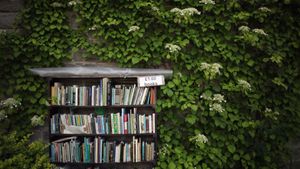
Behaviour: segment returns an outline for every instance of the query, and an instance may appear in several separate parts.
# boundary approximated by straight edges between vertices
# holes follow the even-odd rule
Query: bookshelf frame
[[[158,150],[157,143],[158,145],[157,126],[157,114],[155,110],[156,105],[150,104],[143,105],[118,105],[96,106],[85,106],[63,105],[49,105],[48,109],[49,135],[48,139],[50,143],[53,141],[64,138],[69,137],[75,136],[80,138],[87,137],[93,138],[97,136],[105,138],[108,140],[114,140],[121,141],[130,140],[134,136],[141,138],[145,138],[154,141],[154,160],[150,161],[132,162],[123,162],[117,163],[113,162],[107,163],[86,163],[82,162],[78,163],[74,162],[65,162],[67,163],[59,162],[50,162],[58,167],[79,168],[91,168],[98,167],[102,169],[110,168],[117,169],[151,169],[155,167],[157,162],[157,154]],[[64,110],[65,112],[70,113],[77,110],[94,110],[99,108],[102,108],[106,110],[114,110],[124,108],[136,108],[140,110],[146,110],[148,111],[142,114],[155,113],[155,127],[156,129],[155,133],[135,134],[51,134],[51,124],[50,120],[52,115],[59,112],[60,110]],[[51,98],[51,86],[53,86],[55,82],[60,82],[66,85],[89,85],[106,77],[85,77],[75,78],[71,77],[69,78],[61,77],[55,78],[47,77],[48,87],[48,98],[52,99]],[[137,84],[137,78],[135,77],[126,78],[114,77],[109,77],[113,84]],[[157,100],[157,92],[160,86],[156,86],[155,95],[155,100]],[[51,157],[51,148],[49,145],[49,157]],[[82,112],[78,114],[86,114]],[[105,114],[110,114],[106,112]]]

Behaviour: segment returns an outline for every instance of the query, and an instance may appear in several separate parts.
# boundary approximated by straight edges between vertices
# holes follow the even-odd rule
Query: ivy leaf
[[[176,169],[176,166],[174,162],[170,162],[168,166],[169,169]]]
[[[132,63],[135,64],[137,64],[140,60],[140,58],[134,57],[132,59]]]
[[[236,151],[236,147],[233,145],[228,145],[227,148],[230,153],[234,153]]]
[[[192,125],[196,122],[197,118],[195,115],[191,114],[189,114],[186,118],[185,120]]]

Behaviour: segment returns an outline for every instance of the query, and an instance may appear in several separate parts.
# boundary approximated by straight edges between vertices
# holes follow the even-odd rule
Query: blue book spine
[[[102,163],[103,162],[102,159],[103,161],[102,157],[102,153],[103,147],[102,149],[103,144],[103,140],[101,138],[100,141],[99,152],[98,150],[99,154],[99,162]]]
[[[101,134],[105,134],[105,127],[104,120],[104,116],[101,116],[101,130],[102,128]]]
[[[51,161],[54,162],[55,162],[55,148],[54,144],[51,144]]]
[[[124,124],[124,114],[125,110],[123,107],[121,110],[121,134],[124,134],[124,127],[125,129]]]
[[[102,98],[103,88],[102,83],[102,79],[100,80],[99,89],[99,94],[100,92],[99,97],[99,104],[101,107],[102,103]]]

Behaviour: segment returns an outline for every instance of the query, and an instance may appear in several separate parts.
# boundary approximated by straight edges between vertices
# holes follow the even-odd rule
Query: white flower
[[[169,50],[170,53],[176,53],[180,51],[181,49],[178,45],[174,45],[174,44],[167,43],[165,46],[165,48]]]
[[[191,8],[180,9],[178,8],[174,8],[169,11],[177,15],[178,16],[182,16],[182,17],[186,16],[190,16],[195,15],[193,14],[199,15],[202,13],[200,12],[195,8],[189,7]]]
[[[265,30],[261,29],[256,29],[258,28],[252,30],[253,32],[261,35],[268,36],[268,34],[263,31]]]
[[[88,28],[88,30],[92,31],[96,30],[97,26],[95,25],[91,26],[93,27]]]
[[[5,34],[7,31],[4,29],[0,29],[0,34]]]
[[[215,111],[221,113],[225,111],[225,110],[222,106],[222,105],[218,103],[214,103],[209,105],[210,106],[209,110],[211,111]]]
[[[245,25],[241,26],[237,29],[241,32],[249,32],[250,30],[251,29],[247,26],[243,26]]]
[[[211,0],[200,0],[199,3],[207,4],[211,4],[214,5],[215,3],[215,1]]]
[[[260,7],[259,10],[263,12],[271,12],[271,9],[270,9],[266,7]]]
[[[75,1],[70,1],[69,3],[68,1],[68,6],[74,6],[78,3]]]
[[[43,117],[41,116],[34,115],[31,119],[31,124],[34,126],[42,126],[44,124]]]
[[[182,10],[183,14],[186,15],[190,16],[195,15],[193,14],[199,15],[202,13],[200,12],[195,8],[186,8]]]
[[[56,2],[54,2],[50,5],[53,7],[63,7],[64,5],[62,3]]]
[[[208,140],[206,136],[200,133],[198,134],[197,135],[190,138],[189,141],[194,142],[195,142],[196,145],[200,147],[202,145],[208,142]]]
[[[204,76],[208,79],[213,79],[217,74],[221,74],[220,69],[222,69],[222,66],[218,63],[209,64],[205,62],[203,62],[202,64],[201,62],[200,69],[200,70],[204,72]]]
[[[243,91],[247,91],[251,90],[251,86],[246,80],[238,79],[238,87],[242,89]]]
[[[152,10],[157,12],[158,10],[159,12],[159,8],[154,6],[150,8],[152,9]]]
[[[138,26],[130,26],[128,32],[134,32],[139,30],[141,28]]]
[[[220,103],[225,102],[227,101],[225,100],[223,95],[219,94],[214,94],[212,100]]]
[[[169,154],[169,145],[168,144],[164,144],[160,149],[158,153],[160,155],[164,156],[168,154]]]

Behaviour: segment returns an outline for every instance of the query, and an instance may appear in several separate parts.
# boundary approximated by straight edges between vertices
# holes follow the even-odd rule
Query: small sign
[[[157,86],[165,85],[165,80],[163,75],[158,75],[156,76],[148,76],[138,77],[138,86],[141,87]]]

